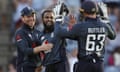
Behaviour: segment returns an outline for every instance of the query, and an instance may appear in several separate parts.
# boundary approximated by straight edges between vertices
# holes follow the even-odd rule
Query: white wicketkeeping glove
[[[100,18],[102,22],[106,23],[110,23],[108,16],[107,5],[102,2],[99,2],[98,5],[100,8],[103,15],[102,17],[100,14]]]
[[[68,8],[67,7],[64,3],[58,3],[53,9],[53,11],[55,15],[55,20],[58,21],[63,21],[64,20],[64,16],[66,16],[69,12]]]
[[[107,5],[102,2],[99,2],[98,5],[100,8],[102,12],[103,16],[103,17],[108,18],[108,16]]]

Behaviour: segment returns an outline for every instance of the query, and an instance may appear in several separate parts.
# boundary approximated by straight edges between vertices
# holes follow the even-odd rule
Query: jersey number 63
[[[88,36],[87,34],[86,47],[86,51],[90,51],[89,52],[93,51],[97,51],[98,52],[102,50],[104,46],[105,36],[105,34],[89,34]]]

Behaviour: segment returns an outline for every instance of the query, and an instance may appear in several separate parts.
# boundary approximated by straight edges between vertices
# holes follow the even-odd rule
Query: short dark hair
[[[41,15],[42,19],[43,18],[45,13],[50,12],[54,13],[52,9],[47,9],[43,11]]]

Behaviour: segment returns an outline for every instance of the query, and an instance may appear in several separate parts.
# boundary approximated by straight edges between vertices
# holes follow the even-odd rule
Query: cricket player
[[[51,49],[53,47],[52,44],[48,43],[49,44],[45,44],[44,40],[43,42],[44,39],[41,32],[40,32],[34,28],[36,20],[36,15],[34,9],[33,9],[29,7],[25,7],[21,12],[21,19],[23,23],[23,26],[19,28],[16,32],[15,38],[16,42],[17,50],[18,54],[17,59],[17,72],[38,72],[35,70],[40,70],[38,69],[41,64],[41,59],[43,56],[44,55],[42,51],[46,51]]]
[[[54,30],[56,34],[55,33],[56,37],[68,38],[73,39],[78,41],[78,56],[77,54],[78,61],[74,66],[74,72],[103,72],[103,70],[104,66],[103,66],[105,47],[104,49],[105,44],[105,40],[108,36],[108,38],[113,40],[114,38],[115,40],[116,35],[114,30],[108,20],[100,19],[102,18],[98,17],[97,18],[98,6],[95,2],[91,1],[86,1],[84,2],[83,2],[81,6],[80,11],[83,15],[84,17],[84,21],[82,21],[79,23],[75,24],[72,28],[73,29],[67,30],[69,29],[63,29],[61,26],[63,19],[62,15],[63,16],[65,12],[64,10],[62,14],[60,14],[59,10],[60,12],[60,5],[56,6],[54,9],[54,13],[56,13],[56,19],[55,30]]]

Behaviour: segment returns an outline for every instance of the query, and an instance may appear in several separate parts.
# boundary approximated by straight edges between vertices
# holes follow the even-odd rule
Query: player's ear
[[[21,16],[21,20],[24,21],[24,16]]]

